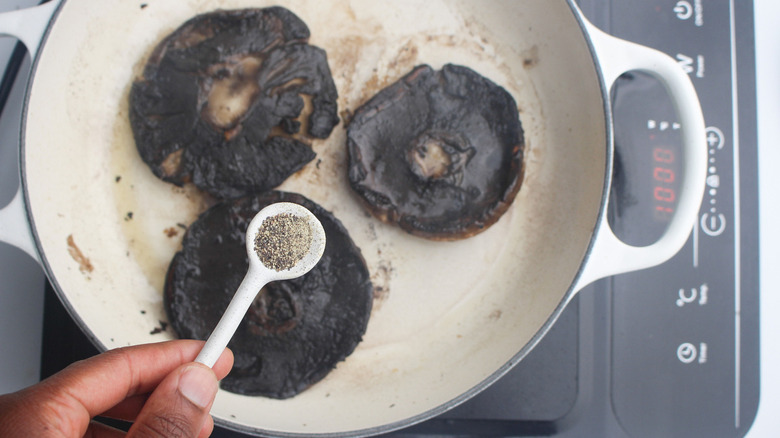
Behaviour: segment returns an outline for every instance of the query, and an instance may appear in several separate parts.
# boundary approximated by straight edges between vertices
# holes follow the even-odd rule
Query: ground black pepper
[[[307,219],[287,213],[283,213],[267,218],[262,222],[255,239],[254,248],[262,263],[267,267],[276,271],[288,270],[295,266],[309,251],[312,239],[312,232]]]

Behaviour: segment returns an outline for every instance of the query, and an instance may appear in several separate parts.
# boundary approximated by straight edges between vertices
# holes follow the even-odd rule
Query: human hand
[[[224,352],[212,369],[193,361],[203,345],[201,341],[178,340],[116,349],[73,364],[42,382],[15,393],[0,396],[0,437],[112,437],[125,436],[124,432],[91,420],[98,415],[134,422],[127,434],[128,437],[206,437],[213,431],[213,421],[209,413],[218,388],[217,380],[226,376],[233,364],[233,356],[229,349]]]

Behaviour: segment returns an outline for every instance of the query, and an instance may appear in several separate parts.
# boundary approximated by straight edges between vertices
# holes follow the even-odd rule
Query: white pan
[[[488,1],[439,0],[387,2],[294,0],[280,2],[309,24],[312,44],[325,49],[339,93],[339,111],[354,109],[416,65],[426,63],[438,69],[445,63],[465,64],[508,90],[519,104],[526,137],[526,175],[521,190],[509,211],[486,232],[458,242],[433,242],[415,237],[368,217],[347,184],[345,134],[342,123],[328,139],[313,143],[321,165],[310,164],[279,188],[301,193],[325,207],[343,222],[362,251],[378,291],[365,338],[355,351],[323,380],[299,395],[283,401],[220,392],[212,412],[218,424],[246,432],[273,435],[373,435],[401,428],[443,412],[479,392],[522,359],[551,326],[573,294],[595,279],[658,264],[672,257],[687,240],[699,208],[705,180],[706,152],[703,117],[691,82],[674,60],[656,51],[610,37],[587,23],[573,2],[562,0]],[[192,222],[207,204],[195,189],[175,187],[155,178],[136,152],[128,120],[128,91],[156,43],[186,20],[206,11],[272,5],[262,0],[67,0],[4,15],[0,20],[4,32],[17,34],[34,54],[34,66],[23,115],[20,160],[22,183],[19,195],[0,214],[0,235],[36,256],[69,312],[100,349],[172,339],[170,330],[150,335],[166,319],[161,294],[167,264],[180,245],[181,233],[169,238],[165,231]],[[684,143],[684,173],[677,211],[659,242],[642,248],[622,244],[611,231],[605,218],[613,161],[612,120],[607,90],[619,75],[630,70],[644,70],[660,78],[675,100]]]

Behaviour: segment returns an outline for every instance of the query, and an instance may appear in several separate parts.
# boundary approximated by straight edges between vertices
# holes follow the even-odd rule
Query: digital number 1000
[[[668,221],[673,213],[676,199],[675,182],[675,173],[673,168],[675,164],[675,160],[674,151],[668,148],[660,147],[653,148],[653,158],[654,162],[653,175],[654,216],[656,220],[663,221]]]

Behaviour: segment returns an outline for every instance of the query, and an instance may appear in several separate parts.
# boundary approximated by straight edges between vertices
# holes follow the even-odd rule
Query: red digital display
[[[662,147],[656,147],[653,151],[653,159],[654,161],[653,174],[654,217],[658,220],[663,221],[668,221],[673,213],[676,199],[675,180],[675,157],[673,149]]]

